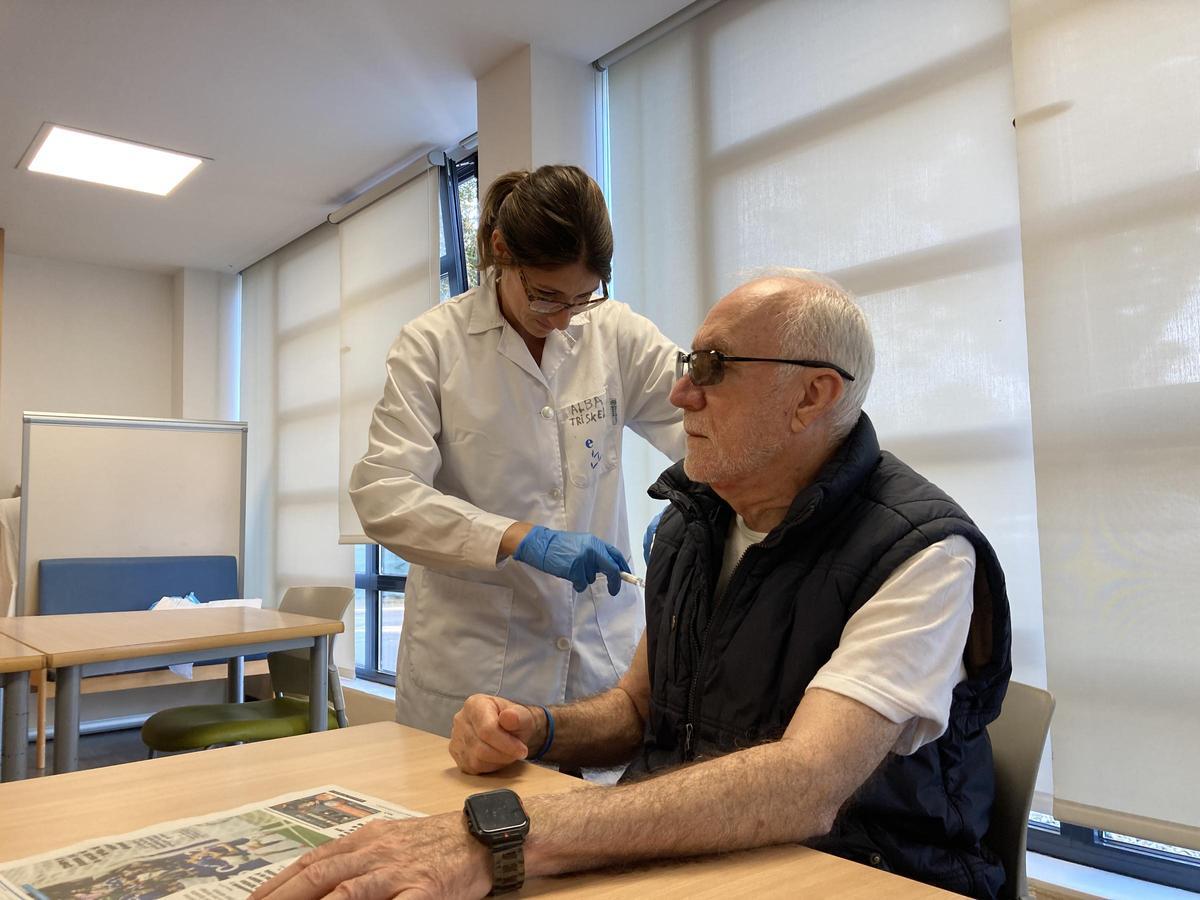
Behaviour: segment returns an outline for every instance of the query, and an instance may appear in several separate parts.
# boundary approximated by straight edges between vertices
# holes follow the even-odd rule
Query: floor
[[[81,735],[79,742],[79,768],[83,770],[103,767],[147,758],[147,749],[140,739],[140,729],[134,728],[118,731]],[[32,778],[53,774],[53,740],[47,743],[47,767],[41,771],[34,768],[34,748],[31,742],[27,750],[27,777]]]

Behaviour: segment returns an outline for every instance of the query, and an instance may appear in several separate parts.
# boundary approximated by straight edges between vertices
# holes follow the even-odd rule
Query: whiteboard
[[[27,412],[23,415],[22,508],[16,609],[19,615],[38,613],[38,561],[56,558],[199,555],[231,555],[237,558],[239,595],[242,591],[245,508],[246,422],[107,417]]]

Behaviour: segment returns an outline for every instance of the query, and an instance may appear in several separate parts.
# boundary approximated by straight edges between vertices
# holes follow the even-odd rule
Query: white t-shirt
[[[963,659],[973,606],[973,589],[976,560],[973,545],[957,534],[927,547],[899,566],[872,597],[847,621],[837,649],[808,685],[852,698],[893,722],[906,724],[892,749],[897,755],[909,755],[946,731],[953,690],[967,676]],[[729,530],[716,596],[720,597],[745,549],[767,537],[765,533],[753,532],[738,515]]]

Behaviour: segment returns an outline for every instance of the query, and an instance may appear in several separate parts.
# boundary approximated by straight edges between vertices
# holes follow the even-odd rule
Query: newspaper
[[[244,897],[306,851],[376,820],[419,817],[423,814],[332,784],[209,815],[167,822],[127,834],[87,840],[68,847],[19,860],[0,862],[0,897],[45,900],[217,900]]]

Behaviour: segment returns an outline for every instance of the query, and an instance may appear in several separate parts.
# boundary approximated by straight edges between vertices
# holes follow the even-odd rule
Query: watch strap
[[[493,887],[488,896],[500,894],[519,889],[523,885],[525,874],[524,868],[523,841],[518,840],[515,842],[491,847],[493,866]]]

